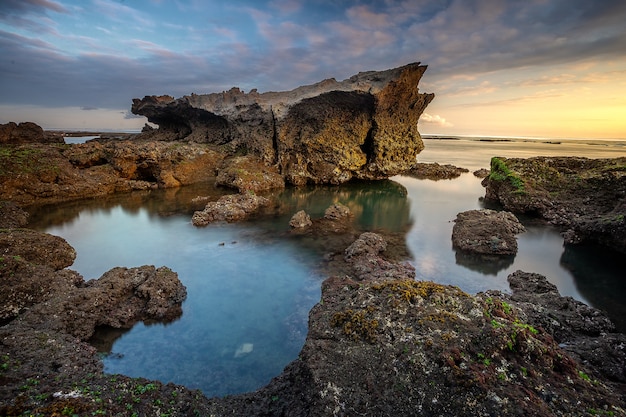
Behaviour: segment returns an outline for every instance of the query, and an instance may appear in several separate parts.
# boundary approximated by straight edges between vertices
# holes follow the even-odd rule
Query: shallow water
[[[205,184],[174,190],[139,192],[48,207],[32,214],[33,226],[63,237],[76,248],[78,256],[73,268],[88,278],[97,278],[114,266],[165,265],[175,270],[188,289],[188,298],[183,305],[183,316],[171,324],[137,325],[129,331],[100,331],[96,343],[107,354],[103,359],[106,372],[151,378],[201,389],[208,396],[220,396],[254,390],[264,385],[298,355],[306,337],[308,312],[319,299],[322,277],[316,266],[325,248],[300,247],[295,240],[285,239],[290,215],[303,208],[314,218],[321,217],[328,206],[337,201],[349,206],[360,229],[406,233],[406,241],[418,278],[457,286],[470,293],[491,289],[508,290],[506,276],[517,269],[544,274],[562,293],[606,309],[623,328],[625,284],[621,283],[624,264],[616,254],[594,248],[564,248],[561,236],[554,229],[527,224],[527,232],[518,236],[519,253],[498,263],[487,263],[459,256],[451,247],[452,222],[458,212],[483,207],[479,198],[485,194],[478,178],[466,173],[458,179],[435,181],[396,177],[389,181],[287,190],[279,195],[274,210],[257,219],[236,225],[213,225],[202,229],[190,225],[191,213],[203,205],[190,203],[196,195],[211,195],[214,200],[227,191]],[[538,152],[523,143],[496,143],[496,149],[482,142],[426,140],[427,149],[418,158],[424,162],[453,163],[473,169],[487,166],[492,155],[510,156],[505,150],[520,154]],[[584,146],[576,152],[588,152]]]

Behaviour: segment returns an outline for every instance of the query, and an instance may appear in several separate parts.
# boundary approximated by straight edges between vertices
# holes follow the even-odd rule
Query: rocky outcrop
[[[513,294],[503,294],[492,290],[488,294],[515,305],[523,312],[523,319],[538,329],[542,329],[549,333],[561,347],[580,363],[590,367],[597,374],[588,376],[591,381],[598,375],[611,383],[622,384],[626,383],[626,335],[615,332],[615,326],[604,313],[570,297],[562,297],[555,286],[542,275],[517,271],[507,277]]]
[[[0,154],[0,198],[22,205],[41,204],[106,195],[118,192],[159,188],[170,188],[214,179],[216,171],[225,155],[205,144],[111,140],[72,145],[45,145],[37,144],[5,146]]]
[[[256,193],[265,191],[285,188],[285,181],[276,168],[264,165],[257,157],[251,156],[243,156],[226,159],[219,168],[215,184],[236,189],[241,193]]]
[[[41,126],[31,122],[25,122],[17,124],[13,122],[10,122],[6,124],[0,124],[0,144],[13,144],[36,143],[65,143],[61,133],[45,132]]]
[[[4,201],[0,200],[0,228],[13,228],[25,226],[28,222],[29,214],[20,208],[18,205],[11,201]]]
[[[486,189],[485,199],[500,203],[506,210],[540,217],[558,226],[565,231],[566,242],[570,243],[591,242],[607,246],[626,254],[626,173],[626,158],[604,159],[589,159],[581,157],[535,157],[526,159],[510,158],[493,158],[491,162],[491,174],[482,181]]]
[[[248,193],[246,194],[233,194],[224,196],[215,202],[208,202],[203,210],[194,212],[191,222],[195,226],[205,226],[214,222],[235,222],[243,220],[251,216],[263,207],[267,206],[271,202],[267,198]]]
[[[516,235],[526,230],[514,214],[504,211],[496,211],[488,209],[481,209],[458,213],[453,227],[452,236],[453,248],[471,253],[483,255],[513,255],[517,253],[517,244]]]
[[[178,99],[167,96],[150,96],[133,100],[132,113],[147,116],[149,121],[159,125],[158,131],[144,133],[154,138],[183,140],[216,144],[233,153],[251,153],[260,158],[265,164],[277,166],[282,176],[291,184],[320,183],[340,184],[353,178],[366,179],[386,178],[412,168],[416,162],[416,156],[424,147],[417,128],[418,118],[435,95],[419,93],[417,85],[427,67],[414,63],[401,67],[384,71],[359,73],[341,82],[331,79],[289,91],[260,93],[255,90],[245,93],[237,88],[221,93],[185,96]]]

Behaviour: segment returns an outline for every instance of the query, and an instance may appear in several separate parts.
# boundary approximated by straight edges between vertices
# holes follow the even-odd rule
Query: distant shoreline
[[[571,144],[580,144],[612,146],[622,146],[626,147],[626,139],[600,139],[568,138],[563,139],[559,138],[541,138],[519,137],[496,137],[488,136],[484,137],[478,136],[464,136],[432,135],[422,134],[422,140],[459,141],[482,142],[487,142],[491,143],[500,142],[533,143],[542,144],[559,145],[568,143]]]

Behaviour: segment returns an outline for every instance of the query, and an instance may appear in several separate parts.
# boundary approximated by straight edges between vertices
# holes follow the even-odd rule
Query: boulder
[[[465,168],[459,167],[449,164],[442,165],[435,162],[436,163],[418,163],[413,169],[403,172],[402,175],[413,177],[419,179],[428,179],[432,180],[451,179],[458,178],[461,174],[469,172],[469,170]]]
[[[186,96],[178,99],[168,96],[147,96],[142,99],[133,99],[132,112],[147,117],[149,121],[159,125],[158,131],[144,133],[153,138],[213,143],[232,153],[251,153],[269,165],[276,165],[283,177],[291,184],[322,183],[340,184],[353,179],[379,179],[398,174],[415,166],[417,154],[424,148],[417,126],[418,118],[435,95],[420,93],[417,86],[426,68],[417,62],[394,69],[359,73],[343,81],[329,79],[289,91],[259,93],[255,90],[246,93],[235,87],[227,92]]]
[[[235,222],[243,220],[255,213],[262,207],[269,205],[270,201],[267,198],[248,193],[246,194],[233,194],[224,196],[215,202],[208,202],[203,211],[196,211],[193,215],[192,220],[192,224],[196,226],[205,226],[211,223],[224,221],[227,222]]]
[[[335,203],[327,208],[324,214],[324,218],[328,220],[339,220],[347,218],[351,215],[350,209],[346,206],[340,203]]]
[[[460,250],[481,255],[513,255],[517,253],[517,245],[516,234],[526,231],[524,227],[512,213],[504,211],[496,211],[487,209],[465,211],[458,214],[453,227],[452,236],[453,247]]]
[[[310,217],[304,210],[300,210],[294,214],[290,220],[289,224],[291,228],[296,229],[302,229],[311,226],[312,222]]]
[[[13,122],[10,122],[6,124],[0,124],[0,144],[13,144],[36,143],[64,143],[63,135],[44,131],[42,127],[32,122],[25,122],[17,124]]]

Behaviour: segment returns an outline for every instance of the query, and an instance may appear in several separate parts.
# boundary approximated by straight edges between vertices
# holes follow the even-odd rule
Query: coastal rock
[[[490,171],[484,168],[480,168],[482,169],[475,170],[473,173],[473,174],[475,177],[483,179],[489,176],[490,175]]]
[[[556,286],[549,282],[546,277],[539,274],[516,271],[507,277],[512,291],[511,295],[489,290],[487,295],[496,297],[514,305],[523,313],[523,320],[550,334],[561,347],[580,363],[590,366],[597,373],[589,378],[599,377],[622,384],[626,383],[626,335],[615,332],[615,326],[604,313],[570,297],[560,296]]]
[[[270,201],[264,197],[251,194],[232,194],[221,197],[217,202],[208,202],[203,211],[196,211],[193,215],[192,220],[192,224],[196,226],[205,226],[211,223],[223,221],[230,222],[235,222],[243,220],[255,213],[262,207],[269,205]]]
[[[237,189],[241,193],[245,193],[249,192],[256,193],[276,189],[281,189],[285,188],[285,182],[282,176],[278,173],[277,169],[266,165],[256,157],[252,156],[245,156],[226,159],[219,168],[215,184]]]
[[[322,285],[322,298],[309,315],[309,334],[299,357],[266,387],[238,401],[234,398],[215,405],[214,411],[229,410],[244,402],[255,402],[257,415],[268,409],[273,414],[320,416],[333,415],[454,415],[458,416],[495,415],[505,416],[522,415],[585,415],[590,408],[605,410],[616,415],[624,413],[619,386],[612,387],[605,377],[571,358],[548,333],[526,321],[523,310],[492,295],[471,296],[455,287],[415,280],[410,276],[381,279],[378,272],[373,280],[356,279],[352,274],[328,278]],[[277,398],[272,403],[259,398]]]
[[[402,173],[402,175],[408,176],[420,179],[428,179],[432,180],[449,179],[457,178],[464,173],[470,172],[465,168],[458,167],[448,164],[441,165],[435,162],[436,163],[418,163],[415,168]]]
[[[308,227],[312,225],[312,222],[310,217],[304,210],[300,210],[294,214],[290,220],[289,224],[292,228],[296,229],[300,229]]]
[[[72,265],[76,257],[76,253],[73,247],[60,237],[28,229],[0,229],[0,254],[23,258],[25,261],[47,266],[55,270],[59,270]]]
[[[31,122],[25,122],[17,124],[13,122],[10,122],[6,124],[0,124],[0,144],[13,144],[36,143],[65,143],[62,135],[49,132],[45,132],[41,126]]]
[[[29,214],[25,211],[21,209],[18,205],[11,201],[4,201],[0,200],[0,228],[15,228],[22,227],[28,224]]]
[[[323,281],[321,299],[309,314],[309,332],[299,356],[265,387],[247,394],[208,399],[185,387],[137,378],[104,374],[95,349],[82,342],[96,324],[125,325],[131,321],[125,311],[149,311],[164,318],[163,309],[185,299],[173,272],[150,267],[116,269],[96,282],[82,287],[63,297],[36,306],[0,330],[0,357],[2,361],[0,392],[0,414],[22,414],[26,410],[43,415],[70,405],[84,414],[126,414],[130,408],[141,415],[158,414],[156,406],[167,402],[169,413],[186,414],[191,408],[198,415],[282,415],[297,416],[368,415],[542,416],[551,415],[584,416],[596,409],[611,415],[625,415],[624,384],[616,366],[623,357],[624,339],[608,333],[594,353],[589,350],[595,339],[559,344],[558,335],[549,333],[558,326],[544,326],[555,312],[561,327],[569,324],[558,315],[562,302],[551,286],[538,277],[516,273],[510,278],[513,294],[490,293],[473,296],[453,287],[415,279],[414,272],[387,258],[390,242],[381,235],[363,233],[341,252],[347,268]],[[255,351],[251,343],[244,340],[232,354],[240,360]],[[603,330],[611,330],[592,309],[580,313],[581,320],[588,317]],[[151,307],[141,295],[145,292],[162,301]],[[606,362],[611,366],[601,365],[603,354],[623,354]],[[166,280],[148,284],[160,270]],[[537,304],[521,292],[544,297]],[[548,297],[550,306],[536,313],[533,308],[543,308]],[[95,321],[91,309],[102,319]],[[565,317],[576,316],[564,311]]]
[[[458,213],[453,227],[452,236],[453,247],[463,251],[484,255],[513,255],[517,253],[517,244],[516,235],[525,231],[524,227],[519,221],[514,214],[504,211],[497,211],[486,209],[481,209]]]
[[[149,121],[159,125],[158,131],[145,134],[158,139],[183,140],[216,144],[232,153],[243,152],[254,154],[267,164],[276,165],[287,182],[292,184],[321,183],[341,184],[353,178],[366,179],[382,179],[414,167],[418,153],[424,148],[417,127],[418,118],[435,95],[419,93],[417,86],[427,67],[415,63],[394,69],[359,73],[343,81],[328,79],[312,85],[303,86],[290,91],[259,93],[255,90],[245,93],[237,88],[221,93],[185,96],[178,99],[168,96],[150,96],[133,100],[132,113],[147,116]]]
[[[7,148],[0,156],[0,195],[5,199],[21,205],[43,204],[111,194],[116,192],[157,188],[171,188],[213,179],[217,168],[222,162],[224,155],[205,144],[170,142],[149,142],[122,140],[94,141],[83,144],[68,145],[42,144],[15,145]]]
[[[348,217],[351,215],[350,210],[348,207],[340,203],[336,203],[326,209],[324,214],[324,218],[330,220],[340,220]]]
[[[591,242],[607,246],[626,254],[626,172],[626,158],[602,159],[591,159],[580,157],[536,157],[527,159],[511,158],[491,158],[491,174],[482,181],[486,188],[485,199],[498,202],[507,210],[517,213],[524,213],[540,217],[564,230],[570,243]]]
[[[143,266],[135,268],[114,268],[103,275],[100,279],[89,281],[72,291],[51,298],[45,303],[36,304],[17,319],[21,326],[26,326],[69,334],[85,342],[92,336],[97,326],[108,326],[116,328],[130,328],[139,321],[149,322],[169,322],[181,316],[182,312],[181,305],[186,297],[186,289],[179,280],[177,274],[166,267]]]

